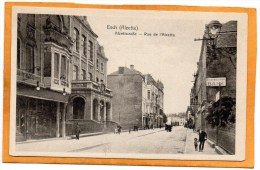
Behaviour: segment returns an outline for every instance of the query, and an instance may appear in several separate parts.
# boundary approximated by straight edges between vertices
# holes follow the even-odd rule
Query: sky
[[[150,73],[156,80],[158,79],[162,81],[164,85],[164,112],[167,114],[172,113],[185,112],[189,103],[189,97],[191,88],[193,84],[193,75],[196,69],[201,49],[202,41],[194,41],[194,38],[202,38],[206,24],[211,21],[219,18],[221,23],[228,21],[230,17],[218,15],[215,13],[208,15],[201,13],[196,14],[189,12],[184,13],[182,12],[138,11],[132,11],[120,10],[116,11],[110,10],[103,10],[95,11],[95,10],[85,11],[89,23],[94,32],[99,36],[98,41],[104,48],[106,56],[108,59],[107,68],[108,74],[118,70],[118,67],[134,65],[135,69],[145,74]],[[163,33],[174,34],[174,37],[158,36],[144,36],[145,33],[157,34]],[[115,35],[115,31],[124,32],[136,32],[138,36],[120,35]],[[120,25],[138,28],[138,30],[119,30]],[[111,26],[116,26],[118,29],[106,29]]]

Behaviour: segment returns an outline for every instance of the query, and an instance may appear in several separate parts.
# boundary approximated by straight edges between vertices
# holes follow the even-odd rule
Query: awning
[[[18,85],[17,86],[17,90],[16,94],[19,96],[31,97],[32,98],[40,99],[59,102],[66,103],[68,103],[69,95],[63,95],[62,92],[59,92],[53,91],[49,89],[41,88],[40,90],[36,90],[36,88],[32,86],[24,85],[20,85],[22,84]]]

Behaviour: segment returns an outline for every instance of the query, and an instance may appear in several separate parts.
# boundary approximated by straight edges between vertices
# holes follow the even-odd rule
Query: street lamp
[[[37,83],[36,90],[39,91],[40,90],[39,81],[37,81]]]
[[[210,38],[214,38],[213,39],[217,38],[218,34],[219,35],[222,25],[219,21],[215,20],[211,21],[206,27],[208,28]]]
[[[209,47],[208,51],[212,56],[216,56],[216,41],[217,37],[221,34],[225,34],[230,32],[221,32],[221,29],[222,25],[219,21],[215,20],[214,20],[212,21],[208,24],[206,25],[205,36],[201,39],[196,39],[195,37],[194,41],[207,40],[208,44],[207,46]]]

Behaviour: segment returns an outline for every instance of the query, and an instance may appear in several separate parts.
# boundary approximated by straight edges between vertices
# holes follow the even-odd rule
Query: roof
[[[220,34],[218,37],[217,42],[217,48],[233,47],[237,47],[237,32],[236,34],[237,28],[237,21],[230,21],[228,22],[223,24],[221,28],[221,32],[224,34]]]
[[[108,75],[108,76],[119,75],[123,75],[121,74],[128,75],[139,75],[143,77],[143,74],[141,72],[134,69],[132,69],[125,67],[118,67],[120,68],[116,71]],[[120,71],[121,70],[124,72],[120,73]]]
[[[98,36],[92,29],[88,21],[86,16],[75,16],[75,18],[76,18],[80,21],[81,21],[84,26],[97,38]]]

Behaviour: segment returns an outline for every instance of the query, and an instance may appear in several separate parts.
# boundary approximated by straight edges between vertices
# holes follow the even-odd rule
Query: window
[[[104,72],[104,63],[101,63],[101,71]]]
[[[92,73],[88,73],[89,75],[89,80],[91,80],[92,82],[93,78]]]
[[[33,46],[32,46],[28,44],[26,46],[26,61],[25,59],[26,63],[26,71],[33,73],[34,73],[34,67],[35,69],[34,64],[34,51]]]
[[[90,61],[94,62],[93,61],[94,57],[94,51],[93,42],[91,41],[89,41],[89,49]]]
[[[86,56],[87,51],[86,46],[87,45],[86,41],[86,37],[83,35],[82,34],[81,45],[82,54]]]
[[[73,80],[78,80],[78,66],[74,65],[73,68]]]
[[[17,68],[20,69],[21,61],[21,42],[19,38],[17,38]]]
[[[73,37],[75,41],[74,44],[74,50],[77,52],[79,52],[79,31],[75,28],[74,27]]]
[[[148,90],[147,96],[150,101],[150,90]]]
[[[54,78],[59,79],[59,67],[60,69],[59,63],[60,61],[59,60],[60,58],[58,57],[60,57],[58,53],[54,53]]]
[[[104,81],[101,79],[100,83],[101,82],[103,85]]]
[[[82,69],[82,73],[81,78],[82,80],[86,80],[86,70]]]
[[[67,63],[66,59],[67,61],[66,56],[62,55],[61,60],[61,79],[63,80],[67,80],[67,74],[66,76],[67,70],[66,72],[67,68]]]
[[[97,58],[96,63],[96,68],[99,69],[99,60]]]
[[[99,83],[99,78],[96,78],[96,82]]]

